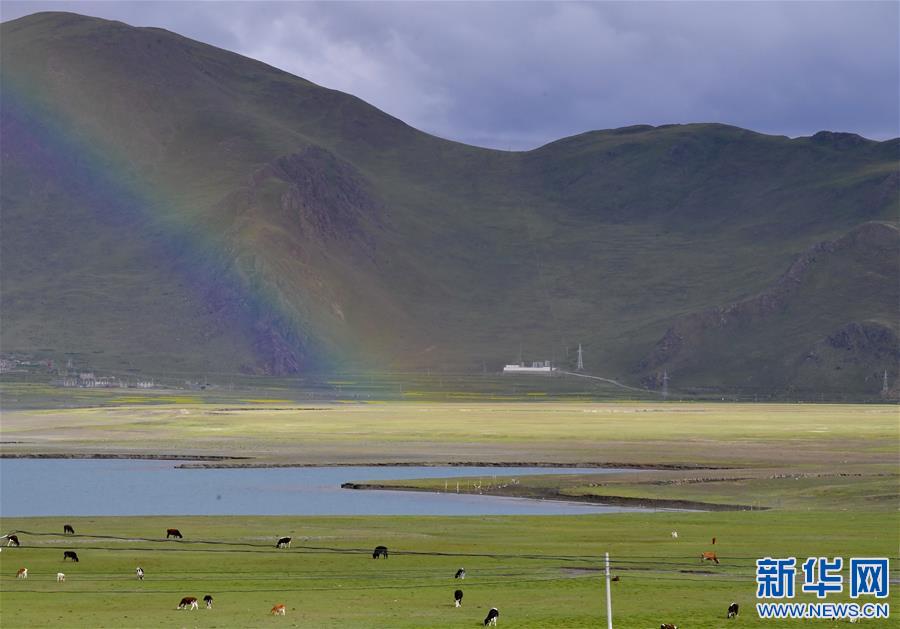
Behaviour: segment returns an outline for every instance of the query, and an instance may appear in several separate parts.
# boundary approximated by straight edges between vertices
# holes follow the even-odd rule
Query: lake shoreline
[[[501,461],[378,461],[310,463],[294,462],[283,463],[253,462],[254,457],[229,455],[113,453],[0,453],[0,459],[49,459],[72,460],[84,459],[186,461],[193,462],[176,465],[175,469],[248,469],[358,467],[469,467],[550,468],[554,469],[577,468],[636,470],[707,470],[732,469],[725,466],[717,466],[686,464],[603,462]]]
[[[89,460],[135,460],[186,461],[210,461],[245,460],[253,457],[222,455],[198,455],[164,454],[116,453],[0,453],[0,459],[39,459],[78,460],[82,459]]]
[[[540,491],[532,487],[527,495],[488,490],[482,490],[477,494],[465,492],[459,495],[479,495],[542,501],[582,503],[591,505],[651,509],[666,509],[700,511],[760,511],[769,510],[769,507],[755,507],[748,505],[732,505],[695,501],[671,499],[636,498],[619,496],[599,495],[582,496],[561,494],[549,489]],[[341,489],[387,491],[403,491],[442,494],[445,493],[408,485],[390,485],[378,483],[366,483],[348,482],[341,485]]]

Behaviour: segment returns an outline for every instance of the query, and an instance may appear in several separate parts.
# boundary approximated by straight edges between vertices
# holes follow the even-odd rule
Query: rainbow
[[[151,240],[160,259],[173,261],[174,272],[202,298],[221,301],[223,295],[240,302],[239,326],[251,332],[264,324],[268,334],[278,334],[280,343],[296,352],[295,365],[288,364],[286,371],[332,372],[339,362],[336,352],[327,352],[317,344],[309,330],[310,325],[263,277],[242,270],[232,251],[234,247],[221,232],[206,227],[199,218],[203,212],[191,211],[185,192],[166,184],[165,178],[144,172],[128,152],[107,132],[87,125],[67,103],[54,100],[46,86],[4,67],[2,77],[2,125],[5,153],[28,153],[28,161],[68,189],[88,200],[97,220],[126,222],[140,227],[142,238]]]

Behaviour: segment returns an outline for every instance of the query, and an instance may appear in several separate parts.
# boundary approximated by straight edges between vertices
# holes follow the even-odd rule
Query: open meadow
[[[207,517],[73,518],[3,519],[3,527],[41,534],[20,534],[21,548],[4,548],[0,557],[3,627],[392,627],[476,627],[491,606],[501,609],[500,627],[583,628],[604,626],[603,552],[610,552],[613,576],[613,610],[616,627],[654,628],[667,621],[689,628],[808,626],[811,621],[779,622],[759,620],[755,612],[755,559],[767,556],[891,556],[896,561],[897,514],[766,512],[697,513],[671,512],[561,517]],[[175,609],[182,596],[214,596],[213,610],[181,611]],[[732,600],[742,605],[739,619],[727,624],[725,612]],[[370,553],[378,543],[389,547],[390,559],[373,560]],[[293,535],[293,548],[278,550],[273,546],[278,535]],[[699,554],[716,548],[721,564],[700,563]],[[182,541],[160,539],[174,525],[185,535]],[[288,606],[285,618],[266,615],[279,602]],[[61,560],[65,549],[75,550],[81,560],[76,564]],[[452,606],[455,588],[465,591],[461,609]],[[62,536],[64,522],[72,523],[79,536]],[[29,567],[28,580],[14,579],[16,568]],[[846,622],[815,621],[818,627],[846,626]],[[145,581],[135,579],[136,566],[145,568]],[[453,578],[460,566],[467,570],[463,582]],[[889,622],[872,620],[864,626],[887,627]],[[67,575],[64,583],[55,582],[59,570]],[[896,586],[888,602],[897,607]]]
[[[172,454],[250,457],[255,463],[287,464],[336,464],[390,462],[499,461],[697,466],[895,466],[900,426],[900,410],[896,405],[810,404],[744,404],[701,402],[543,402],[517,403],[466,401],[458,402],[288,403],[262,398],[233,404],[183,403],[156,404],[124,403],[116,406],[39,410],[6,410],[3,414],[3,453],[66,455],[83,454]]]
[[[892,558],[892,604],[896,602],[898,532],[898,408],[891,405],[745,404],[623,402],[288,404],[259,402],[238,405],[182,404],[6,411],[3,420],[3,456],[156,456],[211,457],[197,464],[208,466],[424,463],[532,463],[659,467],[637,472],[460,479],[461,491],[544,498],[619,501],[652,507],[682,504],[707,510],[564,516],[413,517],[197,516],[2,518],[3,532],[17,531],[23,545],[0,552],[0,618],[4,627],[470,627],[479,626],[490,606],[501,609],[501,626],[578,628],[604,626],[603,553],[610,552],[613,575],[613,612],[616,627],[654,628],[667,621],[682,627],[720,628],[732,600],[742,605],[734,626],[804,626],[813,621],[763,621],[755,615],[755,560],[762,557],[859,556]],[[448,486],[441,479],[378,482],[378,486],[441,492]],[[213,610],[177,611],[181,597],[207,595],[215,597]],[[378,543],[390,547],[390,559],[374,561],[370,553]],[[286,618],[266,615],[277,602],[288,606]],[[185,533],[182,541],[160,539],[173,526]],[[275,549],[277,536],[293,536],[292,549]],[[459,586],[466,593],[460,610],[453,607],[453,591]],[[715,550],[721,563],[700,562],[700,553]],[[62,562],[63,550],[76,550],[80,563]],[[62,523],[72,523],[78,535],[62,536]],[[818,621],[817,627],[845,626],[847,621]],[[29,567],[29,580],[15,579],[19,567]],[[460,566],[468,572],[464,583],[452,578]],[[139,564],[147,573],[142,583],[133,574]],[[864,626],[889,626],[889,621],[866,620]],[[849,600],[845,594],[828,596],[828,602]],[[56,583],[56,572],[65,572],[66,582]]]

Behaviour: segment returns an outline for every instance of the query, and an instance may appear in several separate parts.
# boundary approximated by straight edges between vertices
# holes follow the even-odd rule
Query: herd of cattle
[[[176,609],[183,610],[190,610],[199,609],[199,603],[197,597],[188,596],[181,599]],[[490,609],[483,622],[484,626],[497,626],[500,611],[495,607]],[[374,548],[372,555],[373,559],[388,558],[388,547],[379,545]],[[279,549],[291,548],[292,537],[281,537],[277,539],[275,547]],[[700,561],[711,561],[718,565],[719,561],[716,552],[701,552]],[[286,605],[279,603],[272,607],[269,614],[286,616]],[[2,537],[8,540],[6,546],[21,546],[17,534],[11,533]],[[730,619],[735,618],[739,612],[739,605],[733,601],[728,608],[726,617]],[[167,528],[166,539],[183,539],[181,532],[175,528]],[[77,553],[73,551],[63,551],[63,561],[70,560],[75,563],[80,562]],[[461,606],[464,591],[457,588],[454,592],[454,604],[457,608]],[[28,579],[28,568],[18,568],[15,578]],[[207,593],[202,599],[208,609],[212,609],[213,597]],[[467,573],[463,567],[456,571],[454,578],[461,580],[465,579]],[[64,535],[75,535],[74,527],[66,523],[63,528]],[[142,567],[136,567],[136,577],[143,582],[144,576],[144,571]],[[677,629],[676,625],[669,623],[662,623],[659,629]],[[65,582],[65,574],[60,571],[57,575],[57,582]],[[671,539],[678,539],[678,531],[671,531]],[[716,538],[712,537],[712,545],[716,544]],[[612,581],[619,581],[619,577],[614,577]]]
[[[192,596],[182,597],[176,609],[181,610],[192,610],[199,609],[199,602],[197,598]],[[497,626],[500,611],[496,608],[490,608],[483,622],[483,626]],[[388,558],[388,547],[380,545],[375,547],[372,554],[373,559]],[[276,549],[291,548],[292,537],[279,537],[276,542]],[[286,604],[279,603],[272,607],[269,614],[286,616]],[[175,528],[167,528],[166,539],[183,539],[181,532]],[[21,546],[18,536],[13,533],[4,536],[8,541],[6,546]],[[457,588],[454,592],[454,604],[457,608],[461,606],[464,591]],[[63,551],[63,561],[70,560],[77,563],[79,559],[75,551]],[[213,603],[213,597],[207,593],[202,599],[207,609],[212,609]],[[17,571],[16,578],[28,579],[28,569],[23,567]],[[465,568],[459,568],[454,575],[454,579],[465,579],[466,573]],[[68,524],[64,524],[64,535],[75,535],[74,528]],[[136,567],[136,577],[143,582],[145,573],[142,567]],[[65,582],[65,574],[59,572],[57,576],[57,582]]]

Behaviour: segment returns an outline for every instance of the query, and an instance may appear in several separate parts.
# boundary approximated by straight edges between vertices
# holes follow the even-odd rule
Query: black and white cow
[[[459,608],[461,604],[463,597],[463,591],[459,589],[458,589],[454,591],[455,607]]]
[[[144,571],[142,567],[137,567],[136,571],[136,575],[139,580],[143,580],[144,578]]]
[[[388,559],[388,548],[384,546],[380,545],[375,547],[372,555],[373,559],[377,559],[381,557]]]
[[[290,548],[292,540],[292,537],[282,537],[278,539],[276,544],[276,548]]]
[[[63,560],[70,559],[74,562],[79,562],[79,559],[76,552],[72,551],[64,551],[64,555]]]
[[[203,597],[203,600],[206,605],[206,609],[211,609],[213,604],[213,597],[208,594]]]
[[[727,614],[727,618],[735,618],[739,613],[739,606],[736,602],[732,602],[728,608]]]
[[[19,547],[20,545],[19,539],[18,539],[17,535],[13,534],[10,534],[6,536],[8,540],[7,545],[7,546],[11,546]]]
[[[463,568],[459,568],[455,574],[455,579],[465,579],[466,573],[465,569]]]
[[[496,627],[499,615],[499,612],[497,608],[491,608],[484,620],[483,625],[486,626],[492,626]]]

